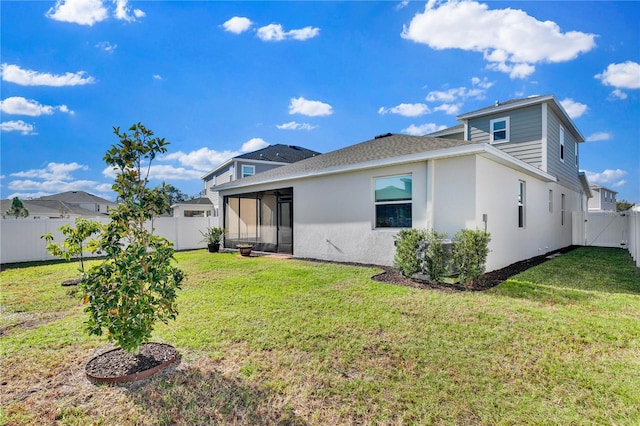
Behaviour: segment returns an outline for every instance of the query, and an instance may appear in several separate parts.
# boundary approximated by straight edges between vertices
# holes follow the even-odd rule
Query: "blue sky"
[[[84,190],[112,200],[113,175],[102,160],[105,150],[118,141],[111,128],[140,122],[171,143],[168,154],[153,164],[154,184],[163,180],[193,196],[203,189],[201,176],[228,158],[272,144],[289,144],[327,152],[389,132],[419,135],[457,124],[456,115],[506,100],[540,94],[555,94],[587,140],[580,149],[580,166],[593,182],[618,191],[618,198],[640,203],[640,2],[315,2],[182,2],[107,0],[61,0],[54,2],[3,1],[1,7],[1,197],[33,197],[71,190]]]

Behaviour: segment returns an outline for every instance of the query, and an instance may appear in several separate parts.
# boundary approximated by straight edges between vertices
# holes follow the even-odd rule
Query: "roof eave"
[[[508,166],[527,174],[548,182],[558,181],[555,177],[511,156],[496,148],[487,144],[470,144],[455,147],[436,150],[372,161],[305,172],[246,183],[239,181],[224,184],[223,188],[218,189],[221,193],[238,188],[249,188],[269,184],[335,174],[410,163],[421,161],[432,160],[476,154],[487,156],[497,162]]]

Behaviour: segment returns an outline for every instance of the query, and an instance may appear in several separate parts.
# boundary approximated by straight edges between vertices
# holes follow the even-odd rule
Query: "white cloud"
[[[333,113],[331,105],[318,101],[308,100],[303,97],[297,98],[292,98],[290,102],[289,109],[289,114],[300,114],[308,116],[327,116]]]
[[[620,181],[613,184],[612,186],[616,188],[623,186],[628,182],[625,180],[620,180]]]
[[[239,34],[244,32],[248,30],[253,24],[251,20],[245,17],[234,16],[228,20],[222,25],[226,32],[230,32],[235,34]]]
[[[257,36],[264,41],[282,41],[286,39],[305,40],[315,37],[319,35],[320,30],[321,29],[309,26],[301,29],[296,29],[289,31],[284,30],[281,24],[270,24],[257,29]]]
[[[427,123],[417,126],[413,124],[406,128],[400,132],[415,136],[420,136],[438,131],[446,128],[446,126],[440,125],[440,126],[433,123]]]
[[[149,171],[149,179],[152,180],[162,181],[177,180],[199,180],[203,174],[201,170],[197,170],[180,167],[176,167],[171,165],[159,164],[153,164]],[[114,180],[118,172],[109,166],[102,171],[103,176]],[[146,174],[146,167],[145,172]]]
[[[588,109],[587,105],[577,102],[570,98],[565,99],[560,101],[560,103],[567,113],[570,118],[574,119],[578,118],[584,114]]]
[[[396,5],[395,9],[398,10],[405,8],[409,3],[409,0],[402,0],[401,2]]]
[[[162,161],[176,160],[182,165],[203,172],[211,170],[232,157],[239,155],[239,151],[224,151],[220,152],[204,147],[197,150],[186,153],[182,151],[169,154],[161,158]],[[199,178],[202,174],[200,172]]]
[[[88,166],[76,163],[77,162],[67,163],[61,163],[49,162],[45,168],[41,169],[35,169],[9,174],[13,177],[45,179],[48,180],[65,181],[73,179],[71,173],[80,170],[89,170]]]
[[[469,99],[480,100],[485,99],[487,90],[493,86],[494,82],[489,81],[486,77],[482,79],[473,76],[471,80],[472,86],[471,88],[463,87],[452,88],[442,91],[432,91],[428,93],[425,99],[429,102],[439,102],[452,103],[458,101],[463,101]]]
[[[55,6],[49,9],[45,15],[50,18],[59,21],[92,26],[94,23],[103,21],[108,18],[108,11],[104,6],[102,0],[57,0]]]
[[[602,172],[598,173],[585,170],[585,173],[589,181],[589,182],[597,184],[606,186],[607,185],[620,186],[627,182],[621,179],[628,174],[626,171],[619,169],[611,170],[613,169],[607,169]]]
[[[0,123],[0,130],[4,132],[8,132],[17,131],[24,135],[33,135],[37,134],[35,131],[35,127],[31,124],[25,122],[21,120],[16,120],[14,121],[8,121]]]
[[[307,123],[300,123],[293,121],[289,122],[278,125],[276,125],[277,128],[283,130],[311,130],[317,127]]]
[[[114,15],[118,20],[124,20],[128,22],[133,22],[140,18],[145,16],[145,13],[139,9],[135,9],[132,11],[128,4],[128,0],[115,0],[116,8]]]
[[[599,74],[595,75],[595,77],[601,80],[604,85],[608,86],[612,86],[618,89],[640,89],[640,64],[630,61],[625,61],[627,62],[615,64],[609,64],[606,70]]]
[[[253,138],[243,144],[240,149],[241,152],[244,153],[252,152],[269,146],[269,144],[261,138]]]
[[[412,104],[403,103],[391,108],[387,108],[381,107],[378,111],[379,114],[385,114],[389,113],[401,115],[407,117],[415,117],[430,113],[430,109],[427,105],[422,103],[418,103]]]
[[[95,47],[110,53],[114,51],[117,47],[117,45],[115,44],[111,44],[111,43],[107,41],[103,41],[96,44]]]
[[[586,137],[586,141],[589,142],[604,141],[609,140],[613,137],[610,133],[604,132],[596,132]]]
[[[28,100],[22,97],[10,97],[0,102],[0,111],[1,111],[7,114],[22,115],[34,116],[47,115],[52,115],[57,110],[65,113],[74,114],[74,112],[68,109],[67,105],[53,106],[41,105],[40,103],[34,100]]]
[[[491,69],[507,73],[513,78],[525,78],[533,72],[537,63],[556,62],[563,62],[571,60],[595,47],[595,35],[574,31],[563,33],[554,21],[540,21],[521,10],[513,9],[489,9],[488,5],[472,1],[451,1],[446,3],[435,0],[429,0],[423,13],[417,13],[408,25],[404,26],[401,36],[406,39],[425,44],[436,50],[451,49],[459,49],[483,53],[484,59],[488,61]]]
[[[626,93],[619,89],[614,89],[616,90],[612,91],[608,98],[611,100],[618,99],[622,100],[627,99],[628,95]]]
[[[158,74],[154,74],[153,76],[152,74],[152,78],[156,80],[162,81],[163,80],[162,76]]]
[[[128,4],[128,0],[115,0],[107,2],[106,0],[57,0],[55,6],[49,9],[45,15],[47,17],[58,21],[91,26],[96,23],[101,22],[109,18],[109,11],[105,4],[116,5],[112,12],[113,17],[119,20],[124,20],[128,22],[132,22],[145,16],[145,12],[139,9],[131,9]]]
[[[460,109],[462,105],[460,104],[449,104],[445,103],[441,105],[434,108],[434,111],[441,111],[449,115],[458,115],[460,111]]]
[[[2,79],[5,81],[25,86],[51,86],[55,87],[68,86],[73,86],[91,84],[95,83],[95,79],[90,76],[86,76],[86,72],[82,71],[74,73],[68,72],[62,75],[56,75],[48,73],[43,73],[31,70],[25,70],[16,65],[11,65],[4,63],[1,65]]]

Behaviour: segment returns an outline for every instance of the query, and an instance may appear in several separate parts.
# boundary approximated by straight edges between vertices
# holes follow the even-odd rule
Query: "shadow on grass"
[[[291,406],[284,403],[283,399],[271,391],[245,382],[240,378],[226,376],[210,368],[195,365],[181,368],[170,368],[150,380],[126,385],[134,402],[142,407],[146,416],[152,416],[155,423],[165,425],[243,424],[260,425],[307,425],[305,421],[296,416]]]
[[[623,249],[595,247],[582,247],[547,261],[510,278],[491,291],[494,293],[511,297],[566,304],[580,302],[596,297],[597,293],[640,295],[640,271],[627,251]]]

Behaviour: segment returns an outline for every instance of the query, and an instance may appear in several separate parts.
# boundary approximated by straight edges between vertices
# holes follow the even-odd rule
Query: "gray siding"
[[[509,117],[510,125],[509,138],[509,142],[493,145],[496,147],[521,160],[539,168],[542,168],[542,109],[541,105],[533,106],[505,113],[505,112],[482,117],[477,119],[469,120],[469,127],[470,141],[481,143],[490,143],[490,136],[489,131],[490,121],[498,118]]]
[[[283,165],[279,164],[255,163],[249,160],[247,161],[237,161],[237,179],[240,179],[242,176],[242,166],[244,165],[255,166],[255,173],[257,174],[277,167],[281,167]]]
[[[579,171],[576,165],[575,150],[576,140],[565,127],[564,136],[565,147],[564,148],[564,163],[560,157],[560,132],[561,122],[554,112],[548,108],[547,131],[547,172],[552,175],[558,178],[558,183],[579,193],[581,187],[578,176]]]

